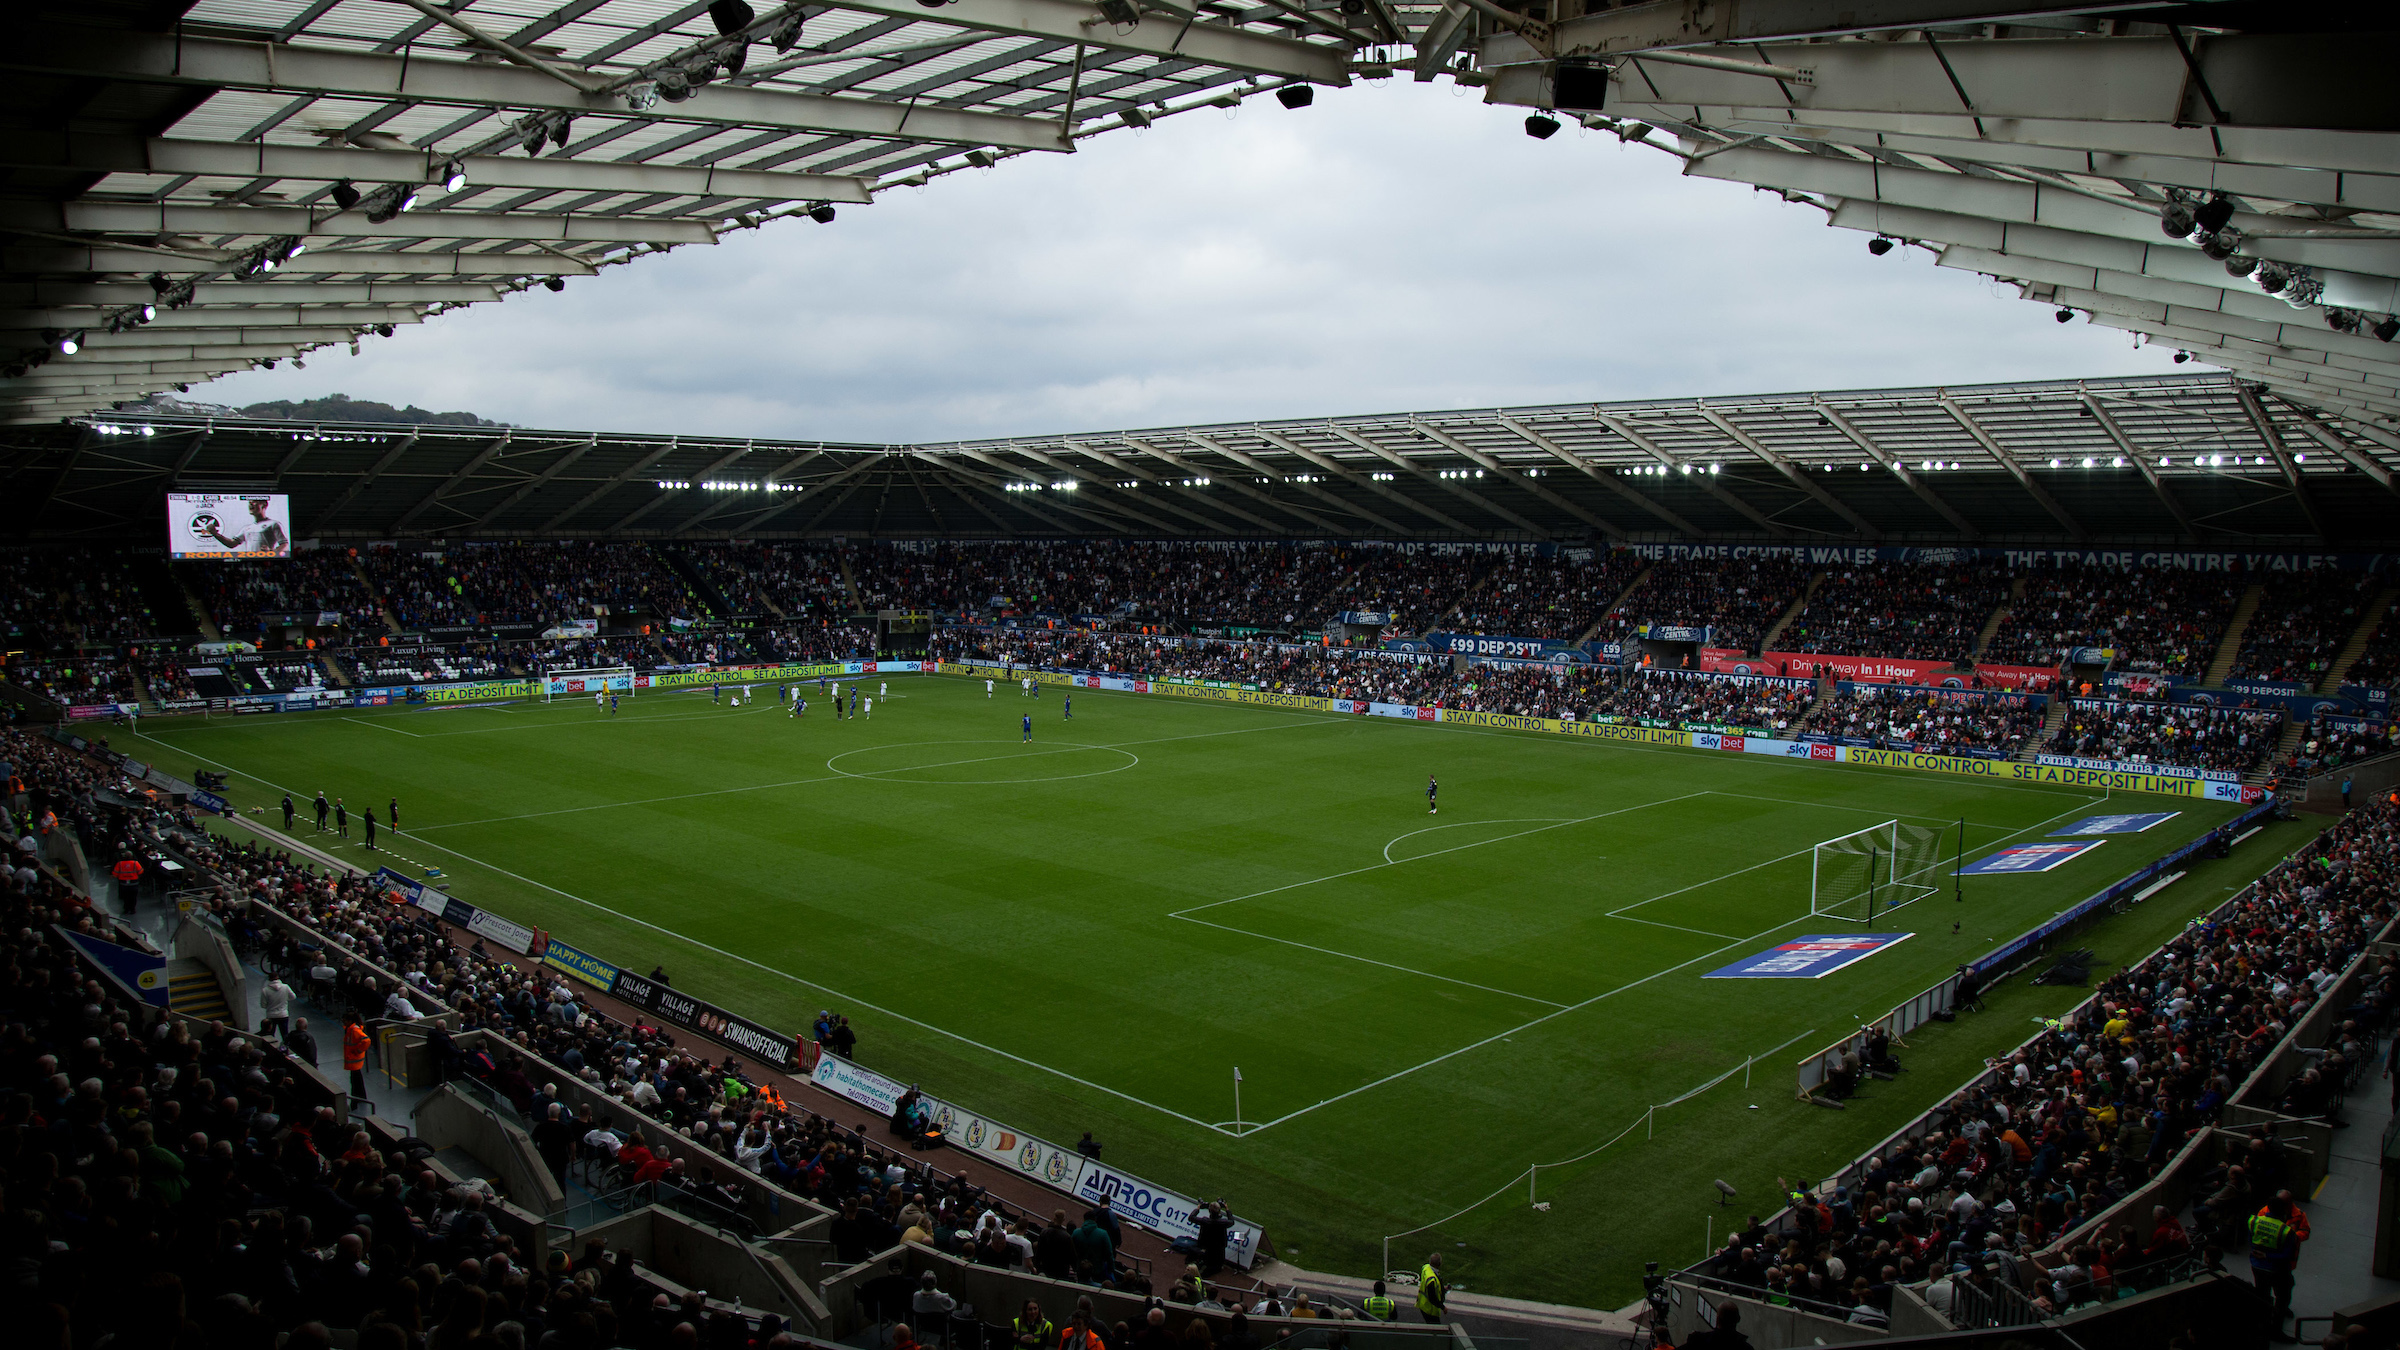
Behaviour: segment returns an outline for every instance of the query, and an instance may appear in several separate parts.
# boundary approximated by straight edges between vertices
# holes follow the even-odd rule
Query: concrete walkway
[[[2302,1339],[2313,1341],[2325,1333],[2331,1311],[2367,1300],[2400,1294],[2400,1281],[2374,1276],[2372,1270],[2381,1188],[2381,1141],[2393,1120],[2392,1087],[2373,1069],[2347,1099],[2342,1115],[2347,1126],[2334,1134],[2330,1172],[2314,1194],[2301,1204],[2309,1216],[2312,1234],[2296,1270],[2294,1312]],[[2247,1263],[2227,1262],[2238,1270]]]

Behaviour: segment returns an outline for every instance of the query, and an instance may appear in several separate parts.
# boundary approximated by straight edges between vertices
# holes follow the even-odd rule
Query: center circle
[[[1024,784],[1103,776],[1135,767],[1141,761],[1133,753],[1113,747],[983,740],[951,740],[868,747],[837,753],[825,762],[826,769],[842,776],[880,781],[970,786]]]

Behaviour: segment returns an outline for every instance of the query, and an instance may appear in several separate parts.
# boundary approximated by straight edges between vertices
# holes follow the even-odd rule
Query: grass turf
[[[402,804],[404,828],[381,856],[338,844],[353,863],[440,866],[452,892],[631,968],[663,962],[679,985],[773,1026],[801,1029],[824,1007],[850,1014],[864,1063],[1054,1141],[1094,1130],[1114,1164],[1189,1194],[1227,1197],[1296,1263],[1363,1274],[1379,1268],[1382,1237],[1432,1223],[1498,1190],[1490,1205],[1392,1244],[1392,1265],[1411,1268],[1438,1245],[1463,1289],[1613,1306],[1635,1297],[1641,1261],[1700,1256],[1720,1176],[1741,1188],[1741,1212],[1772,1210],[1775,1176],[1820,1176],[1930,1104],[2078,991],[2004,987],[1987,1013],[1927,1031],[1903,1058],[1912,1071],[1837,1114],[1792,1102],[1794,1063],[1972,958],[2234,813],[2228,806],[1497,731],[1094,691],[1029,699],[970,680],[899,676],[871,720],[833,721],[819,699],[795,722],[765,694],[735,710],[698,693],[641,696],[610,718],[583,701],[157,722],[144,733],[162,765],[229,768],[237,807],[327,795]],[[1963,905],[1945,895],[1896,911],[1877,927],[1917,930],[1913,938],[1822,980],[1702,981],[1704,972],[1801,933],[1844,929],[1806,916],[1810,845],[1883,820],[1969,821],[1969,858],[2107,809],[2181,813],[2041,875],[1968,878]],[[2306,836],[2283,825],[2084,938],[2108,962],[2136,958]],[[1733,1076],[1579,1163],[1540,1174],[1541,1211],[1525,1203],[1525,1167],[1580,1155],[1729,1068]],[[1441,815],[1425,812],[1427,774],[1441,776]]]

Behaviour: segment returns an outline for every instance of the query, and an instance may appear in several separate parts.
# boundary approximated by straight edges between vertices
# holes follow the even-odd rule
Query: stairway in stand
[[[2298,747],[2306,731],[2307,722],[2287,718],[2282,725],[2276,745],[2259,766],[2247,772],[2242,779],[2245,785],[2260,785],[2277,774],[2281,766]]]
[[[230,1020],[231,1010],[215,974],[200,960],[189,958],[169,960],[166,966],[170,1007],[176,1012],[204,1020]]]
[[[387,598],[377,587],[357,554],[353,553],[350,558],[350,565],[359,582],[376,605],[377,610],[387,627],[387,631],[394,634],[402,632],[403,627]]]
[[[1656,563],[1644,567],[1612,600],[1601,612],[1594,622],[1574,640],[1577,645],[1592,640],[1609,618],[1649,579],[1656,569]]]
[[[2331,664],[2315,692],[2326,695],[2336,691],[2352,666],[2362,654],[2382,621],[2400,595],[2400,591],[2387,589],[2367,605],[2359,623]]]
[[[1761,638],[1759,648],[1761,652],[1772,649],[1783,631],[1805,610],[1816,592],[1832,574],[1829,570],[1814,574],[1800,595],[1771,628]]]
[[[2049,753],[2046,749],[2062,725],[2069,707],[2069,700],[2062,695],[2053,697],[2041,728],[2014,757],[2016,762],[2031,763],[2039,753]]]
[[[2028,576],[2021,574],[2012,581],[2008,596],[1987,620],[1978,634],[1971,650],[1973,657],[1979,657],[1996,635],[2000,627],[2013,612],[2015,607],[2022,599],[2029,580]]]
[[[2204,687],[2220,688],[2231,673],[2247,628],[2263,601],[2264,584],[2253,584],[2244,592],[2229,623],[2219,648],[2212,659],[2203,682]]]

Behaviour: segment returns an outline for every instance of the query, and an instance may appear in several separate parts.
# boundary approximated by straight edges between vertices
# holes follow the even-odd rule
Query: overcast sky
[[[367,340],[359,358],[331,348],[303,369],[248,373],[194,388],[191,398],[237,404],[329,394],[470,411],[522,426],[902,442],[1403,410],[2129,374],[2171,370],[2166,349],[2133,350],[2129,334],[2070,323],[1974,275],[1939,269],[1918,249],[1872,258],[1860,233],[1827,229],[1822,212],[1735,184],[1682,177],[1672,157],[1570,125],[1546,142],[1522,134],[1524,110],[1489,106],[1446,82],[1421,86],[1402,78],[1327,91],[1299,112],[1258,97],[1236,112],[1207,109],[1086,141],[1078,154],[1024,156],[849,208],[829,227],[791,220],[470,310]]]

